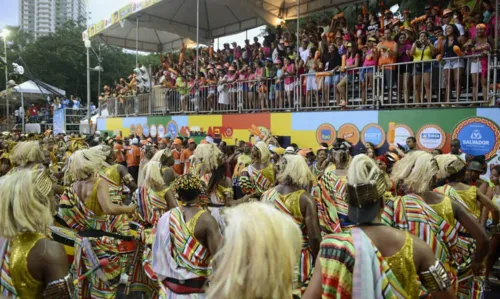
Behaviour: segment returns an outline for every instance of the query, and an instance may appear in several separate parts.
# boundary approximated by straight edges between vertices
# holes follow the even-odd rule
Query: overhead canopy
[[[53,95],[53,93],[42,87],[38,85],[34,82],[30,80],[16,86],[12,88],[13,90],[17,92],[21,92],[21,89],[24,94],[46,95]],[[65,91],[55,87],[46,83],[43,83],[53,89],[55,91],[65,96],[66,92]]]
[[[183,40],[185,44],[195,43],[197,28],[197,0],[135,0],[113,13],[108,19],[100,21],[87,29],[83,34],[83,39],[99,37],[105,43],[129,49],[136,49],[136,35],[138,41],[137,50],[152,52],[179,49]],[[199,0],[199,44],[208,44],[212,39],[237,33],[263,25],[278,25],[284,19],[297,18],[297,0]],[[300,0],[300,16],[348,3],[361,2],[360,0]]]
[[[15,106],[20,104],[20,94],[22,90],[23,96],[25,103],[25,105],[42,101],[47,101],[47,96],[53,97],[54,93],[38,85],[34,82],[30,80],[16,86],[10,89],[8,96],[9,96],[10,104]],[[43,83],[56,92],[65,96],[66,92],[60,89],[46,83]],[[7,95],[7,91],[5,90],[0,93],[3,98]],[[0,101],[0,106],[6,106],[6,101]]]

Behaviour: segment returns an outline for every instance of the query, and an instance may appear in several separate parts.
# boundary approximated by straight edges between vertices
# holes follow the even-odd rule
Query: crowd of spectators
[[[199,57],[199,72],[196,76],[196,55],[190,55],[182,48],[178,61],[171,55],[161,57],[162,65],[154,68],[152,81],[177,92],[175,97],[167,99],[167,104],[178,103],[181,112],[191,110],[191,102],[196,98],[199,111],[209,111],[219,104],[225,105],[230,110],[237,108],[239,98],[249,110],[292,109],[295,99],[302,107],[349,106],[347,91],[355,77],[360,87],[361,105],[367,105],[367,91],[373,89],[373,70],[383,71],[383,85],[390,103],[395,92],[399,103],[431,104],[431,80],[441,80],[440,85],[443,102],[459,101],[464,86],[471,86],[472,101],[477,101],[480,96],[486,101],[488,88],[487,81],[488,55],[493,49],[494,28],[496,20],[494,8],[489,0],[481,1],[474,7],[464,6],[455,10],[427,5],[423,17],[406,10],[394,13],[388,9],[378,12],[370,12],[364,7],[360,11],[355,24],[349,24],[342,12],[319,22],[310,20],[301,24],[298,38],[294,29],[283,24],[277,27],[275,33],[265,36],[262,42],[257,36],[252,41],[246,40],[244,45],[224,44],[224,50],[215,50],[211,47],[201,50]],[[123,79],[113,87],[104,86],[105,94],[102,100],[132,94],[135,79],[132,74],[127,81]],[[464,55],[476,55],[474,59],[464,60]],[[471,70],[464,80],[464,69]],[[408,63],[401,67],[396,63]],[[445,76],[437,76],[436,70]]]

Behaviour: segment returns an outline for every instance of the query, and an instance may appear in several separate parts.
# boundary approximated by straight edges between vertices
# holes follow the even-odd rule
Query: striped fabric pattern
[[[282,196],[274,187],[263,194],[261,200],[263,202],[272,204],[279,210],[286,214],[290,215],[298,225],[302,233],[302,245],[301,254],[296,272],[296,285],[295,289],[297,294],[299,292],[303,294],[308,284],[313,271],[313,259],[306,226],[304,220],[304,218],[300,212],[300,196],[306,191],[300,190],[286,196]]]
[[[339,298],[353,298],[353,294],[355,286],[352,281],[359,281],[359,277],[364,273],[354,273],[356,254],[355,245],[351,232],[332,234],[325,237],[321,243],[319,256],[321,268],[322,280],[322,299]],[[377,294],[376,298],[406,298],[405,292],[383,257],[375,246],[371,243],[365,243],[358,245],[363,247],[371,245],[377,257],[379,266],[372,268],[373,274],[368,276],[374,277],[378,277],[378,283],[381,293]]]
[[[345,199],[346,190],[347,186],[345,178],[337,176],[334,169],[327,169],[320,177],[317,184],[313,189],[313,194],[318,210],[318,215],[320,227],[323,233],[326,234],[342,232],[340,217],[347,218],[348,205]]]
[[[104,281],[95,273],[91,275],[79,283],[75,288],[75,293],[82,298],[89,298],[87,296],[99,299],[115,298],[121,272],[123,268],[120,249],[119,251],[120,240],[109,237],[89,238],[91,246],[85,249],[83,243],[84,238],[79,237],[75,243],[75,255],[73,265],[76,275],[81,275],[93,267],[95,263],[92,257],[93,253],[99,259],[108,258],[110,261],[109,265],[103,269],[106,282]],[[117,228],[117,222],[110,222],[107,215],[100,216],[96,216],[91,210],[87,208],[70,186],[65,191],[61,198],[59,212],[61,217],[69,227],[78,231],[83,231],[91,229],[114,233],[118,233]],[[125,218],[117,218],[121,221],[125,221]]]
[[[240,184],[242,191],[246,194],[255,194],[256,197],[260,197],[264,192],[268,190],[274,186],[274,178],[266,177],[265,173],[269,171],[268,167],[272,167],[271,163],[267,168],[260,170],[253,168],[252,165],[249,166],[242,171],[239,178]]]
[[[138,210],[143,222],[155,226],[158,222],[161,217],[168,209],[168,207],[164,197],[159,194],[152,189],[147,187],[143,187],[138,189],[137,194],[139,195],[137,199]],[[165,193],[162,191],[164,195]]]
[[[17,293],[13,284],[10,274],[10,267],[9,269],[10,261],[10,245],[8,240],[4,238],[0,238],[0,261],[1,265],[0,282],[0,295],[9,298],[17,298]]]
[[[405,230],[427,243],[431,248],[435,254],[436,258],[448,269],[452,267],[456,268],[461,259],[457,249],[458,235],[458,231],[444,220],[429,206],[425,203],[423,199],[414,194],[409,194],[397,198],[393,201],[386,201],[386,205],[382,217],[382,221],[389,225],[399,229]],[[456,278],[455,274],[449,271],[452,278],[452,282],[455,283]]]

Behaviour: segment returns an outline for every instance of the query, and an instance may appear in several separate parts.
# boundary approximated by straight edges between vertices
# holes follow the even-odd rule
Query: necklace
[[[363,226],[386,226],[386,224],[380,223],[365,223],[357,225],[360,227]]]

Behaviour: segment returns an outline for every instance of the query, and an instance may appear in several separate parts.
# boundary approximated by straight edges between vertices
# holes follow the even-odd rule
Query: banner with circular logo
[[[168,122],[166,129],[166,134],[170,134],[172,137],[173,138],[177,137],[178,131],[178,127],[177,123],[173,120],[172,120]]]
[[[499,148],[500,144],[498,141],[500,133],[497,125],[489,119],[480,117],[471,117],[459,123],[453,131],[452,138],[460,140],[462,151],[471,156],[485,155],[487,160],[494,156]]]
[[[335,128],[330,124],[328,123],[324,123],[319,126],[318,127],[316,131],[316,139],[318,143],[326,143],[331,146],[334,142],[336,138],[336,133]]]
[[[405,145],[406,143],[406,139],[409,137],[414,136],[414,133],[411,128],[406,125],[402,124],[396,124],[395,127],[395,134],[394,143],[396,144]]]
[[[143,127],[143,134],[145,137],[149,137],[149,126],[146,124],[144,124]]]
[[[156,124],[155,126],[154,124],[150,126],[150,136],[154,138],[155,136],[156,138],[157,133],[157,129]]]
[[[159,138],[163,138],[165,135],[165,127],[161,124],[159,125],[158,126],[158,136]]]
[[[385,133],[382,127],[377,124],[369,124],[364,127],[361,133],[361,139],[363,143],[367,143],[369,142],[375,146],[375,148],[380,148],[385,142]]]
[[[433,124],[425,125],[418,131],[416,138],[418,147],[421,149],[430,151],[436,149],[441,149],[445,145],[446,141],[446,135],[443,129],[438,126]]]
[[[359,130],[358,129],[355,125],[347,123],[347,124],[342,125],[339,129],[337,133],[338,138],[342,138],[349,142],[354,146],[359,142],[360,138]]]

